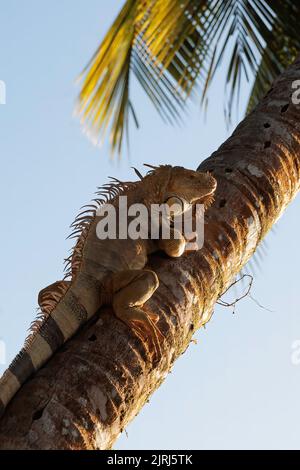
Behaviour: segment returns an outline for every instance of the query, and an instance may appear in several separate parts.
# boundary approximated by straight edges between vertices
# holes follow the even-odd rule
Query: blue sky
[[[194,168],[224,141],[231,131],[226,129],[223,116],[224,69],[220,70],[218,81],[212,89],[206,122],[196,105],[191,109],[189,119],[182,128],[167,127],[161,121],[142,92],[133,84],[133,94],[142,128],[138,131],[132,129],[130,155],[125,153],[120,162],[110,160],[107,144],[100,149],[93,147],[81,132],[78,121],[72,116],[77,90],[75,79],[92,54],[122,4],[118,0],[59,1],[12,0],[1,6],[0,53],[0,79],[5,81],[7,88],[7,105],[0,105],[0,145],[1,165],[0,178],[2,229],[0,234],[1,264],[0,303],[0,339],[5,346],[7,364],[0,365],[2,372],[22,345],[28,326],[35,315],[38,293],[41,288],[61,278],[63,261],[70,247],[67,241],[68,227],[79,208],[91,198],[94,190],[112,175],[120,179],[133,178],[132,165],[141,169],[142,163],[169,163]],[[299,390],[300,386],[300,365],[294,365],[291,360],[293,343],[300,339],[299,263],[300,259],[298,243],[300,200],[296,199],[278,224],[276,232],[268,237],[268,254],[263,262],[262,271],[255,275],[253,296],[272,311],[262,309],[249,298],[239,304],[234,316],[229,309],[218,307],[206,329],[197,333],[198,345],[191,344],[186,354],[178,360],[171,374],[130,426],[117,443],[116,449],[164,449],[299,448],[300,422]],[[249,87],[244,83],[241,96],[241,110],[245,107]]]

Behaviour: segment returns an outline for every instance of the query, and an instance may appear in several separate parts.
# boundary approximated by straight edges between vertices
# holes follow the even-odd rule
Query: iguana
[[[27,379],[45,364],[47,360],[93,316],[103,304],[111,304],[116,316],[133,330],[138,337],[147,345],[152,360],[159,360],[162,342],[164,338],[157,326],[159,315],[152,313],[145,313],[141,308],[158,287],[159,283],[156,273],[145,267],[148,255],[161,249],[170,257],[182,256],[187,241],[180,232],[175,239],[175,228],[170,239],[100,239],[97,235],[97,225],[100,219],[99,208],[111,203],[118,213],[118,203],[121,196],[127,196],[128,206],[141,202],[150,211],[153,204],[167,204],[180,203],[182,212],[195,203],[201,203],[206,207],[211,204],[217,183],[214,177],[209,174],[166,165],[155,167],[148,165],[152,169],[143,177],[136,169],[140,182],[121,182],[115,179],[100,188],[95,203],[79,214],[72,225],[74,230],[72,236],[77,240],[71,255],[66,261],[67,265],[65,280],[56,282],[40,292],[38,298],[41,311],[36,321],[32,324],[30,333],[21,351],[13,361],[0,380],[0,414],[4,411],[8,403]]]

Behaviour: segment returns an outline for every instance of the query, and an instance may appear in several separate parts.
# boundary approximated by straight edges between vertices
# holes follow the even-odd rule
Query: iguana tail
[[[53,355],[67,340],[71,338],[74,334],[87,320],[87,313],[84,307],[79,304],[74,293],[75,289],[70,285],[49,315],[40,322],[26,341],[23,348],[13,361],[0,380],[0,415],[3,413],[7,405],[23,384],[50,359]]]

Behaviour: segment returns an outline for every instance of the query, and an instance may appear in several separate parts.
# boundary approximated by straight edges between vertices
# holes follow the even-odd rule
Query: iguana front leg
[[[186,244],[186,241],[184,237],[181,233],[181,232],[175,229],[171,229],[170,232],[170,238],[166,239],[160,239],[158,242],[159,249],[160,249],[165,252],[168,256],[173,257],[179,257],[184,253]]]
[[[165,339],[155,324],[159,319],[158,315],[145,313],[141,308],[153,294],[158,287],[159,283],[157,276],[152,270],[128,270],[115,274],[113,281],[113,299],[112,303],[116,316],[136,332],[143,342],[151,341],[154,354],[154,360],[158,360],[161,356],[161,342]]]

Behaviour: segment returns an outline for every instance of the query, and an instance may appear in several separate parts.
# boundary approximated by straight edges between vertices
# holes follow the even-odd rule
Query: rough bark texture
[[[166,337],[163,358],[155,367],[150,363],[142,343],[108,310],[102,310],[97,321],[89,325],[71,341],[30,381],[23,387],[9,406],[0,426],[0,449],[110,449],[120,433],[139,411],[150,396],[166,377],[174,361],[188,346],[194,331],[209,321],[216,301],[253,253],[258,243],[282,213],[299,189],[300,137],[300,105],[294,105],[291,100],[292,82],[300,78],[300,57],[295,64],[282,75],[259,106],[236,130],[230,139],[216,152],[200,166],[201,170],[212,170],[218,181],[217,197],[213,207],[208,212],[204,248],[199,252],[187,255],[176,261],[157,255],[151,258],[150,263],[160,278],[160,287],[146,307],[160,314],[159,326]]]

